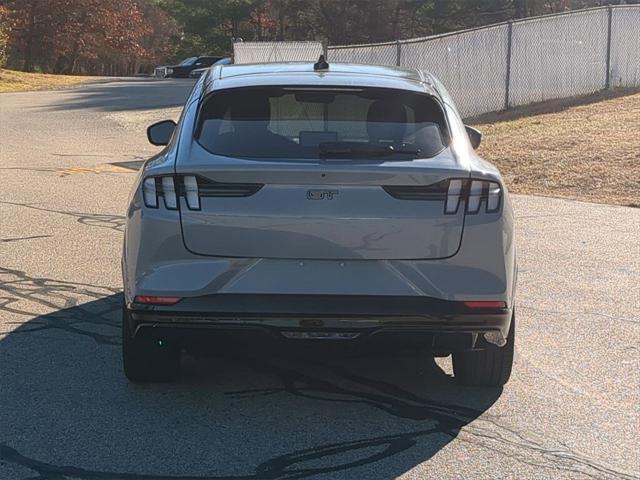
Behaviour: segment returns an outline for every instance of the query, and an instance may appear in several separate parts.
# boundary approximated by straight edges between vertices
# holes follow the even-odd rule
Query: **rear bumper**
[[[155,333],[165,336],[180,336],[204,329],[221,334],[230,333],[235,335],[256,334],[277,339],[302,338],[357,340],[389,339],[407,337],[421,338],[422,343],[435,348],[450,349],[481,348],[486,345],[483,334],[491,332],[499,333],[506,338],[510,325],[512,310],[508,308],[477,311],[467,308],[462,302],[442,300],[428,297],[390,296],[288,295],[260,295],[221,294],[184,299],[172,307],[129,304],[129,330],[135,334]]]

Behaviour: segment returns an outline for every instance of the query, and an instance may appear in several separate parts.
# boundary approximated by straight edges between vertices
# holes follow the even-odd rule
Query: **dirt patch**
[[[640,91],[605,92],[580,99],[560,100],[478,118],[469,122],[483,131],[484,137],[479,152],[484,158],[498,166],[510,190],[517,193],[536,194],[640,207]]]

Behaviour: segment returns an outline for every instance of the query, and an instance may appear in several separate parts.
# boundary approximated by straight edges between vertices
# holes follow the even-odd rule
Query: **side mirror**
[[[150,143],[157,146],[162,146],[167,145],[170,141],[176,126],[176,123],[172,120],[165,120],[153,124],[147,128],[147,136]]]
[[[482,138],[482,133],[477,129],[470,126],[465,125],[465,128],[469,138],[471,144],[474,149],[476,149],[480,146]]]

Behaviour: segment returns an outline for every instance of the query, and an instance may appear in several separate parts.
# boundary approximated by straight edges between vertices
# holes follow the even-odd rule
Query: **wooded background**
[[[625,3],[640,3],[640,0],[267,0],[0,0],[0,65],[19,70],[71,74],[126,75],[148,72],[157,64],[176,62],[187,56],[230,53],[232,38],[248,40],[326,40],[329,44],[338,45],[387,41],[442,33],[514,19],[589,7]]]

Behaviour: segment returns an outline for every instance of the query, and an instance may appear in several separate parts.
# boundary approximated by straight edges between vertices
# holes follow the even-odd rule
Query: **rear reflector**
[[[506,308],[506,302],[500,301],[488,300],[490,301],[463,301],[464,306],[470,309],[501,309]]]
[[[159,305],[173,305],[182,299],[178,297],[170,297],[148,296],[136,296],[134,299],[134,303],[144,304]]]

